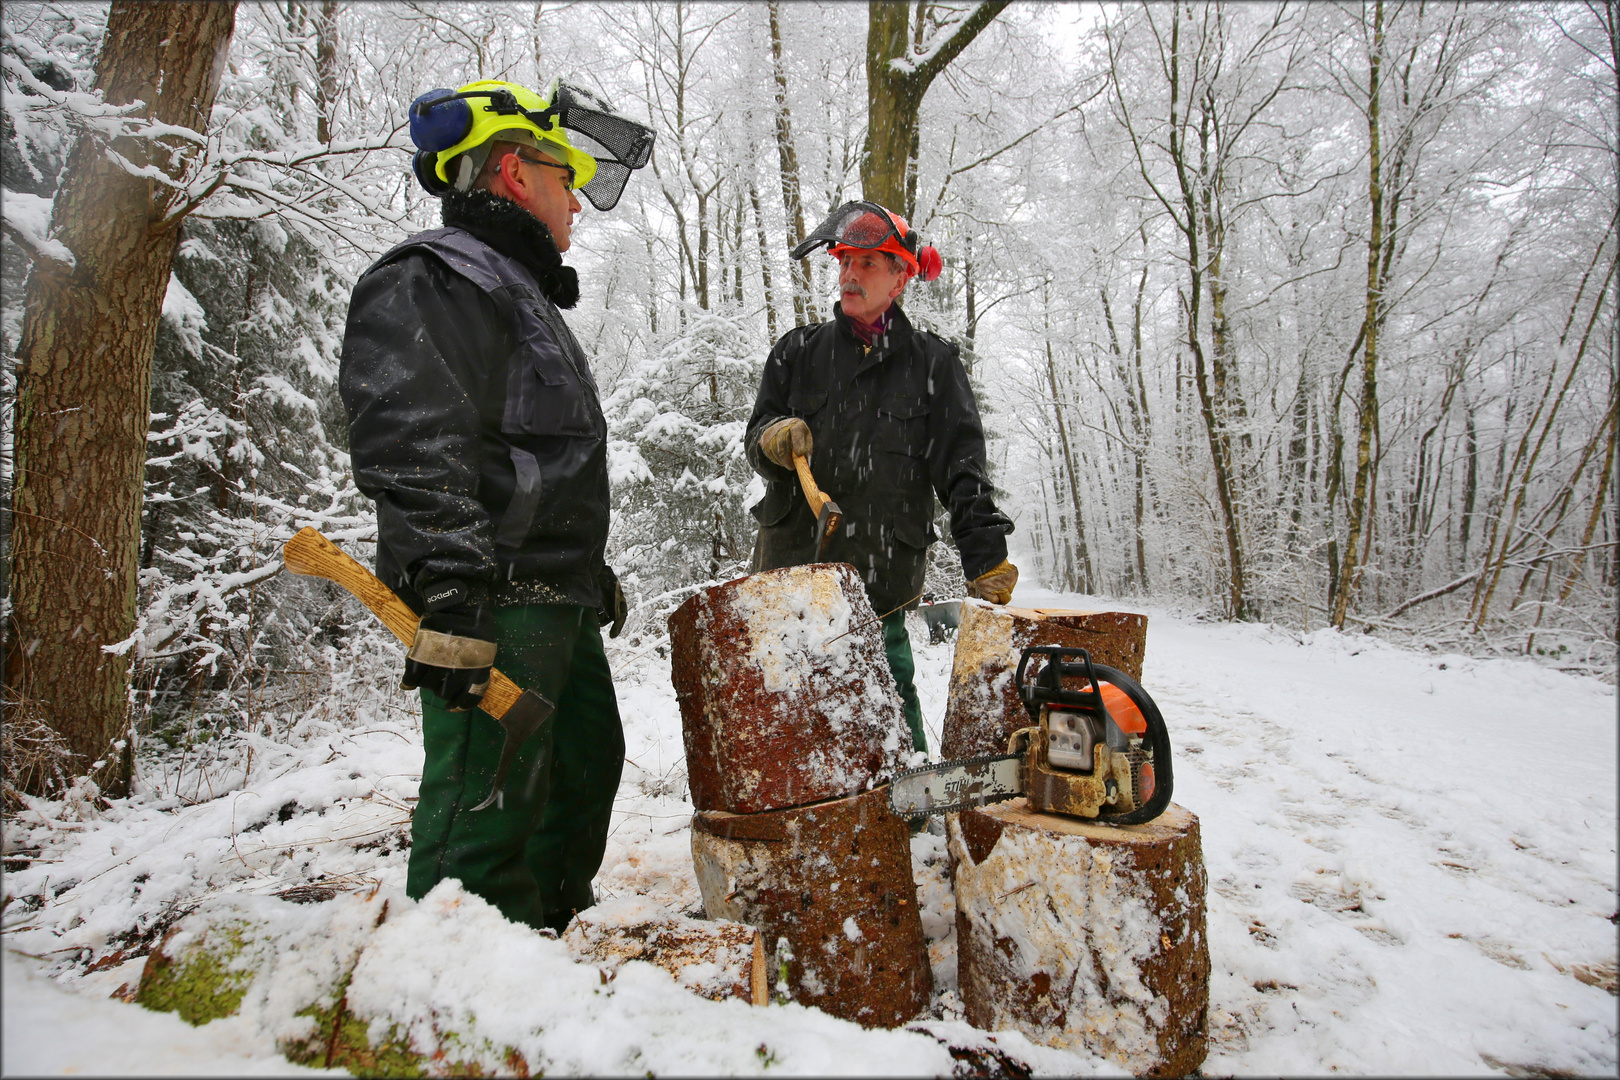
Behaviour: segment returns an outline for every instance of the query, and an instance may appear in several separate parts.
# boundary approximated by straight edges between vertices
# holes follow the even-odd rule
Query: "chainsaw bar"
[[[973,808],[1024,795],[1022,754],[1003,754],[956,760],[948,763],[918,768],[897,774],[890,787],[890,805],[893,812],[902,817],[914,818]]]

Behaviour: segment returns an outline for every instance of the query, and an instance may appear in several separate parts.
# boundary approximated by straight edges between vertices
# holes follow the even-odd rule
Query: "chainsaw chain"
[[[948,770],[957,770],[1018,758],[1023,755],[1002,753],[961,759],[919,767],[896,774],[891,781],[891,787],[910,777],[927,774],[938,774]],[[930,816],[980,807],[989,803],[1017,797],[1025,793],[1020,791],[999,795],[992,799],[978,799],[950,804],[935,803],[924,813],[916,816]]]

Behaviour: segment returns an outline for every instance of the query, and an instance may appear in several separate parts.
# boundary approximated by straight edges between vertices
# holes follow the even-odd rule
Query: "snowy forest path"
[[[1169,725],[1179,802],[1200,815],[1210,880],[1209,923],[1212,963],[1209,1073],[1314,1071],[1335,1067],[1378,1072],[1479,1070],[1481,1063],[1583,1072],[1612,1070],[1616,845],[1616,740],[1613,687],[1521,662],[1426,654],[1328,630],[1301,637],[1267,625],[1212,624],[1151,612],[1143,680]],[[1588,1041],[1569,1047],[1549,1034],[1589,1009]],[[1031,591],[1024,603],[1096,609],[1095,599]]]

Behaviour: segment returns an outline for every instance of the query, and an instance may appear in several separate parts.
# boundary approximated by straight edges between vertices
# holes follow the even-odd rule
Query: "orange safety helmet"
[[[845,251],[878,250],[900,258],[910,275],[919,275],[926,281],[934,281],[942,270],[942,259],[934,246],[919,246],[918,237],[903,217],[874,202],[853,200],[839,207],[790,252],[793,258],[803,258],[816,248],[825,245],[832,257],[839,258]]]

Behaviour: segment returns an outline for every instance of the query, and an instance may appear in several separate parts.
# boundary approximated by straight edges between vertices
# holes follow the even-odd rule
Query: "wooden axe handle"
[[[283,547],[283,556],[286,567],[296,574],[319,577],[336,583],[357,597],[402,643],[409,646],[414,638],[419,618],[401,599],[372,573],[312,527],[301,528]],[[492,671],[489,687],[479,707],[499,720],[516,702],[523,691],[499,671]]]
[[[819,489],[810,472],[808,460],[804,455],[793,454],[793,460],[795,469],[799,478],[809,506],[813,515],[819,517],[822,507],[831,499]]]

